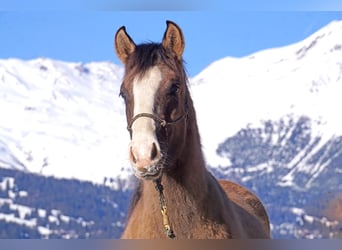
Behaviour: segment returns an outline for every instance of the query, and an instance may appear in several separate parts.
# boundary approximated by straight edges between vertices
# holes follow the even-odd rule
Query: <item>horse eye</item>
[[[119,97],[120,97],[124,99],[125,102],[126,100],[126,95],[121,91],[120,90]]]
[[[169,90],[168,94],[171,95],[176,95],[178,92],[180,88],[180,86],[178,82],[173,82],[170,87]]]

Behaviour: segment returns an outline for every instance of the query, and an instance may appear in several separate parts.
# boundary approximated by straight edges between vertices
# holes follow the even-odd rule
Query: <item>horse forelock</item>
[[[170,50],[164,48],[161,43],[142,43],[144,44],[137,45],[135,51],[128,58],[125,71],[126,73],[126,78],[132,79],[136,77],[141,78],[145,75],[148,70],[154,66],[159,65],[165,65],[180,76],[182,80],[186,81],[186,74],[183,63],[184,64],[183,60],[178,60],[175,54]]]

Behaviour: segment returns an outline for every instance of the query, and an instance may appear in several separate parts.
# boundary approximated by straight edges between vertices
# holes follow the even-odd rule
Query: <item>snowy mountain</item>
[[[190,79],[190,89],[197,113],[203,148],[209,168],[216,176],[233,180],[243,184],[258,194],[265,203],[271,217],[273,236],[278,238],[285,237],[331,237],[324,231],[337,228],[342,225],[331,213],[325,213],[328,202],[342,192],[342,121],[338,115],[342,102],[342,21],[335,21],[300,42],[284,47],[261,51],[244,58],[227,58],[214,62],[196,76]],[[90,63],[69,63],[43,58],[25,61],[14,59],[0,60],[0,167],[59,178],[76,179],[110,186],[115,190],[130,188],[134,183],[127,157],[127,147],[129,140],[124,113],[124,104],[118,96],[123,72],[123,68],[108,62]],[[324,227],[323,231],[316,229]]]
[[[130,174],[130,170],[126,155],[125,145],[128,145],[128,135],[125,130],[124,107],[117,95],[123,71],[121,67],[108,63],[92,63],[84,65],[79,63],[68,63],[40,58],[32,61],[23,61],[12,59],[0,61],[0,114],[1,118],[0,129],[0,166],[12,168],[59,177],[74,178],[102,183],[105,178],[119,177],[126,178]]]
[[[207,151],[214,152],[222,139],[232,136],[242,128],[249,126],[259,127],[263,121],[271,120],[276,121],[282,119],[291,119],[288,117],[297,117],[305,116],[311,118],[313,125],[312,130],[315,135],[323,134],[324,142],[328,141],[331,137],[342,134],[342,128],[338,113],[338,108],[341,101],[339,94],[342,89],[342,22],[334,22],[299,43],[286,47],[267,50],[259,52],[244,58],[225,58],[212,64],[193,79],[194,86],[192,88],[199,117],[198,121],[202,134],[204,147]],[[210,98],[210,102],[200,102],[202,100]]]

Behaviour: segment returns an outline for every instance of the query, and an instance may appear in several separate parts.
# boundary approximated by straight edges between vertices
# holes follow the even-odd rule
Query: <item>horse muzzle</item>
[[[129,155],[129,159],[134,171],[135,176],[140,179],[151,180],[159,178],[161,175],[161,168],[162,168],[160,163],[163,157],[159,147],[159,143],[155,140],[149,140],[143,137],[144,140],[132,140],[130,146]]]
[[[152,165],[154,166],[151,166],[140,168],[133,166],[135,176],[140,179],[147,180],[155,180],[161,177],[162,173],[162,169],[156,165]]]

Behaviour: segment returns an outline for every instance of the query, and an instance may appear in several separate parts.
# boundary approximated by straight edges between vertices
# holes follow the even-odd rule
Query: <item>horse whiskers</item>
[[[167,170],[169,169],[174,162],[171,156],[170,157],[170,153],[169,155],[166,148],[165,150],[165,146],[164,148],[162,143],[161,146],[161,151],[162,159],[159,161],[158,166],[160,163],[160,169]]]

